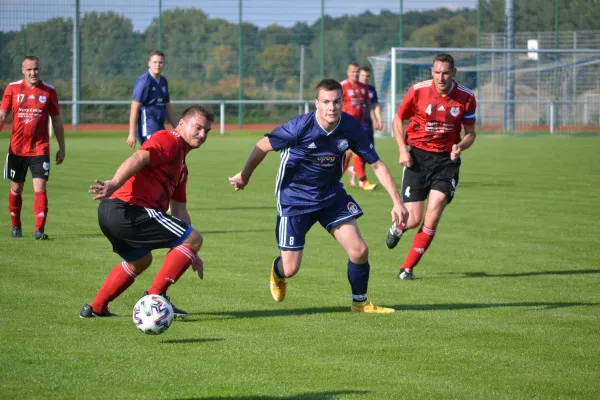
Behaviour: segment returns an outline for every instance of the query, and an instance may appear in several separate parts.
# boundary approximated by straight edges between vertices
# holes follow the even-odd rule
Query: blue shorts
[[[276,238],[278,246],[281,250],[296,251],[300,251],[304,249],[306,235],[313,225],[317,221],[328,231],[333,228],[363,215],[363,211],[360,207],[350,195],[345,194],[336,199],[336,202],[327,207],[320,210],[309,213],[286,217],[278,215],[276,227]]]
[[[142,114],[140,122],[139,122],[136,130],[136,134],[138,141],[141,145],[152,136],[155,132],[165,129],[164,124],[158,123],[157,121],[150,119],[145,119]]]

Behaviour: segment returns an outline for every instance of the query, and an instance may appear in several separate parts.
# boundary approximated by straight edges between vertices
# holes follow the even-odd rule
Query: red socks
[[[412,247],[403,264],[401,268],[412,269],[417,265],[423,255],[430,245],[434,238],[435,230],[430,229],[423,225],[416,234],[414,238]]]
[[[44,232],[46,218],[48,211],[48,203],[47,194],[46,190],[41,192],[35,192],[35,195],[33,208],[36,220],[36,224],[35,231],[40,232],[38,231]]]
[[[131,268],[127,262],[123,260],[123,262],[115,266],[109,274],[91,305],[94,312],[99,312],[99,313],[107,311],[108,303],[116,298],[130,286],[133,284],[137,275]]]
[[[18,194],[10,190],[9,193],[9,202],[8,200],[9,207],[9,211],[11,218],[12,227],[21,227],[21,221],[20,217],[22,206],[22,197],[20,193]]]
[[[157,273],[151,286],[148,291],[148,294],[160,294],[166,292],[167,288],[178,280],[192,263],[195,258],[195,252],[190,247],[182,244],[170,250],[166,256],[162,267]]]
[[[364,162],[361,157],[355,154],[352,158],[353,165],[356,173],[357,178],[362,181],[366,181],[366,174]]]

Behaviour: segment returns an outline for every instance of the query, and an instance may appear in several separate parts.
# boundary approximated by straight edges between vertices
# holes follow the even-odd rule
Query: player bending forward
[[[359,121],[342,111],[342,88],[339,82],[326,78],[317,85],[315,104],[317,111],[296,117],[276,129],[258,142],[248,159],[242,171],[228,179],[236,191],[242,189],[249,183],[252,173],[270,151],[281,151],[281,164],[277,175],[276,192],[278,214],[277,218],[276,237],[281,254],[272,263],[270,282],[271,294],[276,301],[283,301],[286,294],[286,280],[296,274],[300,268],[306,236],[312,225],[318,222],[336,239],[348,254],[347,270],[352,294],[351,310],[355,312],[382,313],[393,313],[394,309],[377,306],[367,299],[370,265],[368,261],[368,248],[359,230],[356,219],[364,213],[353,198],[347,194],[341,182],[345,152],[348,148],[360,155],[371,164],[373,170],[393,201],[392,220],[396,222],[407,221],[408,213],[400,197],[390,172],[378,156],[362,129]]]

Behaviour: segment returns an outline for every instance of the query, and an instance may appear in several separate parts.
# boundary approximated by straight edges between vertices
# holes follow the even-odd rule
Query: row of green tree
[[[80,39],[82,99],[130,99],[133,80],[145,70],[148,53],[157,47],[159,30],[162,25],[162,50],[167,54],[167,69],[165,74],[169,79],[173,99],[236,99],[238,94],[240,72],[243,72],[245,97],[250,98],[297,97],[300,69],[300,47],[305,46],[304,78],[306,99],[312,95],[308,89],[321,78],[321,66],[323,61],[325,76],[343,79],[348,62],[355,61],[367,65],[369,56],[384,53],[400,43],[400,19],[398,13],[383,11],[377,15],[370,12],[337,18],[325,17],[322,36],[320,19],[312,24],[298,23],[289,28],[273,25],[261,29],[252,23],[243,23],[241,69],[238,54],[239,26],[226,20],[210,18],[201,9],[170,9],[163,12],[160,25],[157,17],[143,32],[134,31],[132,20],[113,12],[84,14],[80,20]],[[0,32],[0,87],[20,76],[20,63],[25,54],[36,54],[42,59],[42,77],[61,88],[61,98],[70,98],[73,72],[73,19],[54,18],[46,21],[24,25],[20,31]],[[406,13],[402,17],[404,45],[424,47],[476,47],[478,10],[465,8],[456,10],[442,9]],[[600,0],[559,0],[559,30],[591,30],[600,28]],[[555,2],[544,0],[515,0],[516,31],[553,31],[555,22]],[[480,0],[481,32],[502,32],[505,25],[504,0]]]

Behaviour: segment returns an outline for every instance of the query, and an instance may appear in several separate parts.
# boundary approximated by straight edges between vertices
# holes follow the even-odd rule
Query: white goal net
[[[368,58],[373,68],[374,84],[377,88],[383,117],[387,124],[384,131],[389,133],[391,121],[407,89],[413,84],[431,78],[432,59],[439,53],[449,53],[454,57],[457,70],[456,80],[475,92],[478,104],[477,115],[477,125],[479,130],[504,131],[534,131],[547,132],[600,131],[600,49],[511,49],[409,48],[392,48],[389,53]]]

